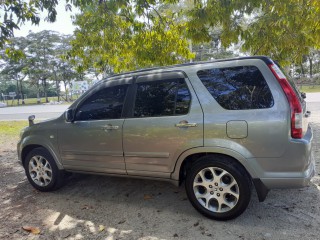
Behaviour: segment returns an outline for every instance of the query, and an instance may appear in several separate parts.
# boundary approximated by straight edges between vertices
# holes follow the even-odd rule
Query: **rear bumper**
[[[265,178],[259,179],[257,178],[253,179],[253,181],[255,188],[257,192],[258,198],[260,202],[263,202],[267,196],[268,193],[270,189],[281,188],[301,188],[309,185],[312,178],[315,174],[315,166],[314,161],[312,156],[311,154],[312,161],[308,169],[304,173],[305,176],[300,178]]]
[[[313,133],[310,125],[303,139],[291,139],[286,152],[283,157],[278,159],[278,163],[274,168],[273,166],[273,171],[267,172],[262,176],[260,178],[261,182],[269,189],[280,188],[299,188],[307,186],[312,178],[315,174],[315,160],[313,154],[312,147]]]
[[[254,184],[258,195],[259,201],[264,201],[270,189],[293,188],[301,188],[309,185],[311,180],[315,174],[315,160],[313,154],[312,147],[313,133],[310,125],[303,139],[292,139],[289,144],[286,153],[282,158],[278,158],[271,166],[269,163],[269,171],[265,171],[261,173],[260,177],[252,179]],[[269,158],[267,161],[271,161]]]
[[[301,188],[309,185],[310,184],[310,180],[314,177],[315,173],[315,166],[314,159],[311,154],[311,156],[312,160],[307,170],[301,174],[304,176],[298,177],[288,177],[268,178],[262,178],[260,179],[263,184],[269,189],[280,188]],[[289,175],[291,174],[286,174]]]

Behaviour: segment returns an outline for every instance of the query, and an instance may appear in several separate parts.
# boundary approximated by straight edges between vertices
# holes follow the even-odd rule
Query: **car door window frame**
[[[129,78],[128,76],[119,79],[105,80],[100,84],[95,86],[85,94],[85,96],[79,101],[74,109],[74,119],[82,104],[88,99],[98,92],[106,88],[114,87],[118,86],[127,85],[127,89],[126,94],[124,98],[122,110],[120,118],[101,119],[97,119],[79,120],[75,119],[74,122],[78,122],[97,121],[101,121],[117,119],[123,119],[126,114],[125,114],[128,98],[129,92],[132,91],[133,82],[134,78],[130,76]]]
[[[128,100],[128,103],[126,107],[126,113],[125,117],[128,118],[148,118],[171,117],[188,115],[190,112],[191,107],[193,98],[192,97],[192,93],[191,93],[189,84],[186,82],[188,81],[187,76],[183,71],[168,71],[164,72],[151,74],[150,73],[142,75],[135,76],[133,81],[132,88],[128,91],[128,95],[130,95],[127,100]],[[134,116],[134,111],[136,98],[137,94],[138,86],[139,83],[156,82],[166,81],[173,80],[179,80],[179,78],[183,80],[187,89],[189,93],[190,100],[189,105],[188,112],[184,114],[167,115],[159,116],[150,116],[140,117]]]

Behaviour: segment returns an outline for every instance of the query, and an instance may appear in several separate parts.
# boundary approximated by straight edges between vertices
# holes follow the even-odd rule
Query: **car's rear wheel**
[[[199,159],[189,170],[187,173],[186,182],[186,190],[188,197],[192,204],[199,212],[208,217],[217,220],[226,220],[235,218],[244,212],[250,202],[251,194],[251,181],[245,169],[237,162],[229,157],[216,155],[209,155]]]
[[[35,148],[28,154],[24,162],[24,166],[27,177],[32,186],[37,189],[41,191],[50,191],[55,190],[59,188],[63,185],[64,175],[64,171],[59,170],[53,158],[49,152],[44,148]]]

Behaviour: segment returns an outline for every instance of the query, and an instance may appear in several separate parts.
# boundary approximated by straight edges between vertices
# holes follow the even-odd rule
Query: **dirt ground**
[[[320,141],[320,110],[312,114],[310,121],[314,130],[314,144],[313,149],[316,160],[317,172],[310,186],[303,189],[281,190],[271,190],[265,202],[259,203],[255,192],[247,210],[237,219],[225,222],[219,222],[207,219],[198,213],[191,205],[187,199],[183,186],[179,188],[165,182],[83,175],[77,174],[68,179],[66,186],[57,191],[49,193],[42,193],[34,190],[28,182],[21,166],[17,164],[16,145],[16,139],[10,139],[0,146],[0,239],[129,239],[153,240],[164,239],[319,239],[320,231]],[[40,234],[36,235],[23,230],[23,226],[31,226],[39,228]]]

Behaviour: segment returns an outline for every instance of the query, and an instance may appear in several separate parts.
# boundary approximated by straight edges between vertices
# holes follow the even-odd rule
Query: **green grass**
[[[2,144],[11,141],[18,141],[20,132],[24,127],[28,126],[28,121],[0,121],[0,144]]]
[[[301,92],[310,93],[320,92],[320,85],[313,85],[315,86],[310,85],[306,86],[307,85],[301,85],[303,86],[299,86],[299,89]]]
[[[0,145],[4,148],[6,148],[6,146],[11,145],[11,147],[14,147],[16,143],[17,143],[19,139],[19,135],[22,128],[26,127],[29,125],[28,121],[0,121]]]
[[[38,104],[37,102],[37,98],[27,98],[29,99],[25,99],[25,104],[23,105],[34,105]],[[18,101],[16,99],[13,101],[11,100],[5,101],[8,105],[9,106],[18,106]],[[58,101],[58,97],[48,97],[49,102],[52,101]],[[46,102],[45,98],[41,98],[41,103],[46,103]],[[23,106],[22,103],[22,102],[20,98],[20,102],[19,106]],[[61,99],[60,97],[60,101],[63,101],[62,97]],[[66,104],[68,104],[67,102]]]
[[[23,100],[25,101],[25,105],[32,105],[37,104],[37,98],[30,98]],[[7,106],[17,106],[18,104],[18,103],[17,99],[13,100],[9,100],[5,102],[9,105]],[[49,101],[57,101],[57,97],[48,97]],[[46,103],[45,98],[41,98],[41,103]],[[20,98],[20,105],[22,105],[22,101]]]

